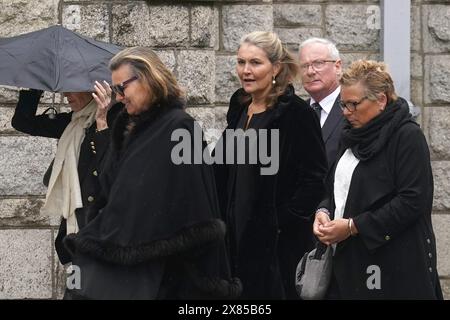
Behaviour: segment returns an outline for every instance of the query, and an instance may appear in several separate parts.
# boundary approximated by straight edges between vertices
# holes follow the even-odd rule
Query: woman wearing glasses
[[[227,118],[228,126],[222,137],[223,147],[233,144],[228,134],[229,130],[235,130],[238,142],[252,136],[259,138],[250,141],[244,146],[237,144],[235,161],[231,163],[227,159],[224,165],[217,165],[216,175],[222,213],[229,229],[227,236],[233,274],[242,279],[244,299],[297,299],[294,284],[295,267],[299,259],[313,245],[312,222],[311,217],[324,192],[324,180],[327,169],[325,151],[318,121],[312,109],[295,94],[292,84],[298,73],[298,67],[293,57],[285,48],[276,34],[271,32],[253,32],[243,37],[238,50],[236,70],[242,85],[231,98]],[[268,154],[277,159],[277,169],[265,174],[268,165],[260,158],[254,164],[250,159],[261,154],[262,145],[269,145]],[[229,156],[220,147],[220,140],[214,152]],[[239,162],[238,158],[247,159],[245,163]]]
[[[220,217],[212,167],[204,164],[176,164],[172,152],[177,143],[172,137],[174,132],[181,130],[193,139],[196,122],[183,110],[184,102],[183,94],[175,78],[150,48],[134,47],[119,52],[110,62],[112,73],[113,90],[117,100],[125,105],[124,111],[118,115],[112,130],[112,142],[100,180],[104,197],[97,206],[98,214],[80,233],[66,236],[65,244],[74,255],[74,262],[81,270],[81,287],[76,290],[76,297],[95,299],[171,299],[224,298],[236,297],[240,291],[240,281],[230,279],[224,244],[225,226]],[[192,140],[188,140],[189,146],[195,145]]]
[[[418,125],[412,121],[407,102],[396,95],[392,79],[383,63],[361,60],[353,63],[341,78],[341,105],[346,120],[336,164],[329,175],[328,188],[329,194],[320,204],[316,214],[313,230],[321,242],[334,247],[332,280],[328,292],[328,299],[442,299],[436,264],[436,243],[431,220],[433,193],[433,180],[428,147],[424,136]]]

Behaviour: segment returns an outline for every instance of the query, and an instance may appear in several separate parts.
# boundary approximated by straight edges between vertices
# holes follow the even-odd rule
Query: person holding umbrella
[[[75,233],[86,225],[88,218],[86,214],[88,207],[96,202],[100,188],[98,178],[100,172],[99,165],[109,144],[109,128],[115,115],[124,106],[116,103],[111,107],[110,88],[106,81],[102,84],[95,82],[95,93],[85,92],[65,92],[64,95],[67,99],[72,110],[71,112],[59,113],[51,117],[47,114],[36,115],[37,108],[43,91],[33,89],[20,91],[18,103],[12,121],[12,126],[17,130],[32,135],[59,139],[57,150],[53,163],[43,210],[51,215],[60,214],[62,218],[58,233],[55,242],[55,246],[60,262],[65,265],[73,260],[70,254],[64,247],[62,241],[67,233]]]

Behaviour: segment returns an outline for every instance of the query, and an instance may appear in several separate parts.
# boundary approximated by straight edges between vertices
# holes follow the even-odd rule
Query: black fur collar
[[[129,115],[125,108],[118,115],[112,129],[112,145],[116,152],[120,153],[129,143],[133,136],[135,136],[150,126],[156,119],[169,110],[174,108],[178,108],[182,109],[185,104],[181,101],[174,98],[171,102],[155,104],[145,111],[138,115]]]
[[[249,104],[249,102],[245,102],[249,96],[244,90],[245,89],[239,88],[233,95],[230,100],[229,109],[227,115],[227,122],[229,127],[235,128],[240,117],[242,113]],[[295,91],[292,85],[288,85],[283,95],[280,96],[277,101],[273,107],[272,118],[272,122],[276,121],[286,112],[295,96]]]

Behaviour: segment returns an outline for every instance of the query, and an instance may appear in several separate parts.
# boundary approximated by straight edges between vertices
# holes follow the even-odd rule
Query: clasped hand
[[[316,213],[316,214],[313,226],[314,235],[318,237],[321,242],[327,245],[338,243],[346,239],[350,236],[348,228],[348,219],[342,219],[331,220],[327,213],[320,211]]]

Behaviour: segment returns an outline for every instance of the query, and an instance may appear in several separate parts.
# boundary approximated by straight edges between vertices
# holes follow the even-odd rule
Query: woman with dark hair
[[[225,155],[224,149],[238,141],[249,141],[237,145],[234,151],[236,157],[232,163],[224,160],[225,164],[216,166],[216,178],[223,216],[229,231],[227,237],[233,275],[242,279],[244,299],[297,299],[294,284],[294,278],[297,262],[313,244],[313,236],[311,230],[313,213],[324,192],[324,180],[327,169],[326,157],[319,124],[312,108],[294,93],[292,82],[298,74],[298,67],[293,57],[282,44],[277,35],[271,32],[253,32],[242,38],[237,54],[237,70],[242,86],[231,98],[227,118],[228,126],[215,148],[214,156]],[[267,154],[273,160],[269,168],[263,158],[253,163],[249,160],[262,152],[267,145]],[[235,134],[230,140],[229,130],[234,130]],[[239,158],[247,161],[239,162]]]
[[[237,296],[241,290],[239,280],[230,279],[224,245],[225,225],[220,219],[212,167],[204,164],[175,164],[171,154],[176,142],[171,140],[173,132],[181,129],[186,131],[193,137],[195,122],[183,109],[184,103],[183,94],[175,78],[151,49],[139,47],[122,50],[111,60],[112,80],[116,99],[125,105],[125,109],[117,118],[112,131],[113,140],[105,163],[104,174],[100,178],[104,197],[95,219],[80,232],[66,237],[65,244],[74,255],[74,263],[81,268],[81,288],[77,290],[75,298],[106,299],[169,299],[228,298]]]
[[[344,73],[341,79],[341,105],[346,121],[336,163],[328,177],[328,192],[316,213],[313,231],[320,241],[334,248],[332,281],[327,294],[328,299],[443,299],[437,271],[436,252],[436,242],[432,226],[431,214],[433,197],[433,180],[428,145],[420,128],[411,118],[407,102],[396,95],[392,78],[382,62],[360,60],[353,63]]]

